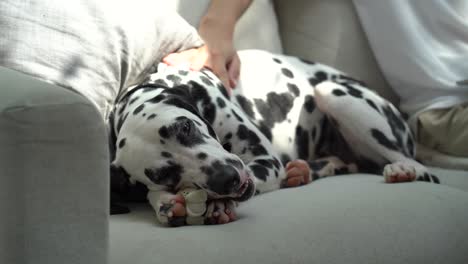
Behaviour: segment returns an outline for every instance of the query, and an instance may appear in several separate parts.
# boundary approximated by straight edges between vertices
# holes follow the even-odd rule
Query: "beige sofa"
[[[99,114],[87,98],[59,87],[44,83],[4,68],[0,68],[0,207],[0,263],[14,264],[27,263],[100,263],[124,264],[133,263],[396,263],[468,263],[468,172],[431,168],[441,179],[442,185],[424,183],[384,184],[381,176],[360,174],[327,178],[299,188],[286,189],[258,196],[238,207],[239,220],[230,224],[217,226],[190,226],[170,229],[159,225],[151,208],[146,204],[133,204],[131,214],[108,216],[108,173],[109,159],[107,151],[106,130]],[[257,0],[242,19],[236,32],[236,45],[240,48],[260,48],[299,56],[333,65],[366,81],[382,95],[394,102],[398,100],[381,75],[350,1],[344,0],[320,0],[269,1]],[[170,4],[191,22],[196,23],[206,5],[203,1],[176,1],[178,5]]]

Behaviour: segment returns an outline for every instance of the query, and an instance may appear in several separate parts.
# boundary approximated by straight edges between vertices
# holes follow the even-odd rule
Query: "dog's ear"
[[[111,186],[110,207],[110,211],[111,215],[116,214],[124,214],[130,212],[129,208],[118,204],[120,202],[124,202],[126,196],[129,191],[130,185],[129,176],[127,172],[123,168],[112,163],[110,166],[110,182]]]
[[[124,194],[128,193],[128,192],[130,185],[130,176],[125,170],[125,169],[112,163],[111,162],[110,169],[110,174],[111,192],[113,193]]]

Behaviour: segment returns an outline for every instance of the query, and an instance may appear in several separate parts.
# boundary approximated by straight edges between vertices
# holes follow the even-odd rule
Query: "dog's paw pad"
[[[286,188],[287,187],[294,187],[310,183],[311,182],[310,173],[310,168],[307,162],[303,160],[299,159],[292,161],[287,164],[285,169],[286,171],[286,179],[284,179],[282,183],[282,187]]]
[[[402,162],[397,162],[395,163],[389,164],[384,167],[383,175],[386,183],[412,182],[412,181],[416,180],[416,176],[417,174],[416,169],[413,165]]]
[[[171,195],[162,200],[157,213],[158,219],[161,223],[167,224],[170,226],[180,226],[185,224],[186,212],[184,196],[180,195]]]
[[[211,225],[214,224],[224,224],[235,221],[237,217],[235,210],[237,203],[231,200],[213,200],[208,202],[207,211],[205,215],[205,224]]]

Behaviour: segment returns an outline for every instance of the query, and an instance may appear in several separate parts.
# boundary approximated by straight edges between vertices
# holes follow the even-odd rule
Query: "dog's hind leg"
[[[361,82],[348,78],[344,78],[333,82],[323,82],[317,85],[315,91],[316,102],[319,109],[326,114],[343,137],[356,157],[373,162],[383,169],[383,175],[387,183],[412,181],[417,180],[439,183],[438,178],[428,172],[426,167],[414,160],[415,152],[415,145],[410,129],[397,109],[390,103],[372,91],[365,88]]]

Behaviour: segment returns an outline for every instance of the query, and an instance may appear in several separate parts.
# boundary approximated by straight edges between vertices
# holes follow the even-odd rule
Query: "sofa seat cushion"
[[[148,205],[134,206],[132,214],[112,216],[110,223],[110,241],[111,263],[225,263],[381,263],[464,263],[468,260],[466,236],[468,232],[468,192],[468,175],[461,171],[435,170],[450,186],[417,182],[405,184],[385,184],[380,176],[360,174],[327,178],[299,188],[285,189],[260,195],[238,208],[239,220],[229,224],[217,226],[192,226],[176,228],[160,227],[152,210]]]

